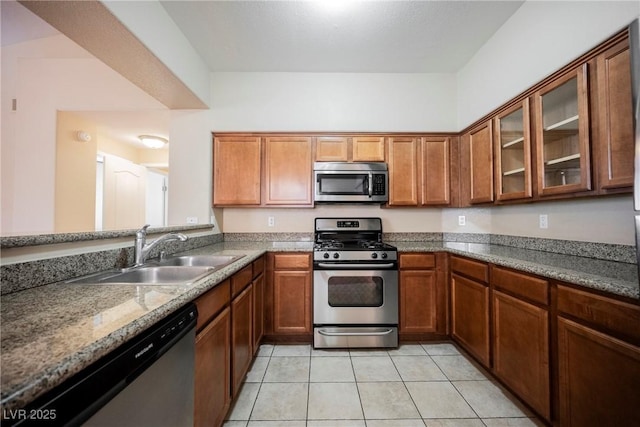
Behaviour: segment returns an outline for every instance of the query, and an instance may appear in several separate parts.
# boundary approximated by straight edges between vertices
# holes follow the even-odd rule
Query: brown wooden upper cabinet
[[[389,200],[388,204],[391,206],[418,206],[418,148],[420,139],[415,137],[399,137],[389,137],[387,142],[388,146],[389,190]]]
[[[223,136],[214,138],[214,155],[213,202],[214,206],[249,205],[260,205],[261,201],[261,138],[246,136]]]
[[[420,154],[419,158],[420,162],[421,188],[421,205],[425,206],[430,205],[448,205],[450,202],[450,152],[451,148],[450,137],[423,137],[421,143]]]
[[[497,200],[504,200],[523,199],[532,197],[531,167],[531,144],[529,118],[529,99],[527,98],[515,104],[495,117],[494,121],[495,135],[495,166],[496,196]]]
[[[541,196],[586,191],[591,189],[589,128],[588,75],[588,63],[554,80],[533,94],[533,100],[535,111],[535,126],[537,161],[537,188]]]
[[[321,136],[316,138],[316,151],[315,160],[318,161],[335,162],[344,161],[348,161],[348,137],[338,136]]]
[[[631,188],[633,184],[634,168],[633,118],[631,94],[629,43],[627,37],[596,57],[597,86],[597,105],[599,126],[598,147],[599,188],[605,192],[615,189],[626,188]]]
[[[450,137],[446,136],[439,137],[433,136],[422,137],[405,136],[387,138],[387,154],[389,170],[390,193],[389,198],[389,206],[413,206],[446,205],[450,203]]]
[[[370,135],[368,136],[320,136],[316,138],[316,149],[315,160],[320,161],[335,162],[342,161],[365,162],[385,162],[385,136]]]
[[[492,121],[488,120],[467,132],[462,135],[461,162],[461,175],[465,176],[464,183],[469,186],[464,192],[470,203],[473,204],[493,202],[494,198],[493,169],[493,152]]]
[[[312,137],[300,136],[274,136],[265,138],[265,194],[264,201],[265,205],[312,205]]]
[[[353,161],[356,162],[360,161],[377,162],[381,162],[385,161],[385,144],[384,146],[385,138],[382,136],[356,136],[352,138],[353,149],[352,147]]]

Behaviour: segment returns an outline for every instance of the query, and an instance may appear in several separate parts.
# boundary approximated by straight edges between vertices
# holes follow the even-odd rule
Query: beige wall
[[[97,141],[95,124],[70,112],[58,112],[57,119],[55,180],[55,232],[80,232],[94,229],[95,221],[96,167]],[[81,130],[90,134],[92,140],[87,142],[78,140],[77,132]]]
[[[384,232],[431,232],[486,233],[619,244],[634,245],[633,215],[631,195],[602,198],[551,202],[495,207],[477,207],[461,209],[449,208],[384,208],[377,206],[345,206],[331,205],[319,206],[314,209],[286,209],[226,208],[222,210],[223,231],[228,233],[245,232],[298,232],[313,233],[314,218],[325,216],[373,216],[382,218]],[[548,214],[549,229],[539,229],[539,214]],[[459,215],[465,215],[466,226],[458,226]],[[275,218],[275,226],[270,228],[267,224],[269,215]]]

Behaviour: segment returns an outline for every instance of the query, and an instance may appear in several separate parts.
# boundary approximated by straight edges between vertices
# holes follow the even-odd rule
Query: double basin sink
[[[66,283],[87,284],[109,284],[120,285],[124,284],[147,285],[188,285],[242,258],[245,255],[194,255],[190,256],[180,256],[154,261],[150,261],[142,266],[99,273],[67,281]]]

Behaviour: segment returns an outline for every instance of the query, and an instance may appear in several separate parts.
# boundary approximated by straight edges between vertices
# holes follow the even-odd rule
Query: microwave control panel
[[[372,193],[374,195],[385,195],[386,193],[385,183],[386,179],[384,174],[373,174],[372,179],[372,186],[373,184]]]

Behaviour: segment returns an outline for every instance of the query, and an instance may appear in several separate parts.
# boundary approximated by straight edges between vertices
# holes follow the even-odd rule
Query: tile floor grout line
[[[351,367],[352,373],[354,378],[354,382],[358,399],[360,406],[360,408],[362,415],[364,421],[365,427],[367,426],[366,418],[362,401],[361,392],[360,394],[360,389],[358,386],[358,381],[355,370],[355,367],[353,363],[353,359],[350,351],[348,352],[349,356],[349,360]]]

